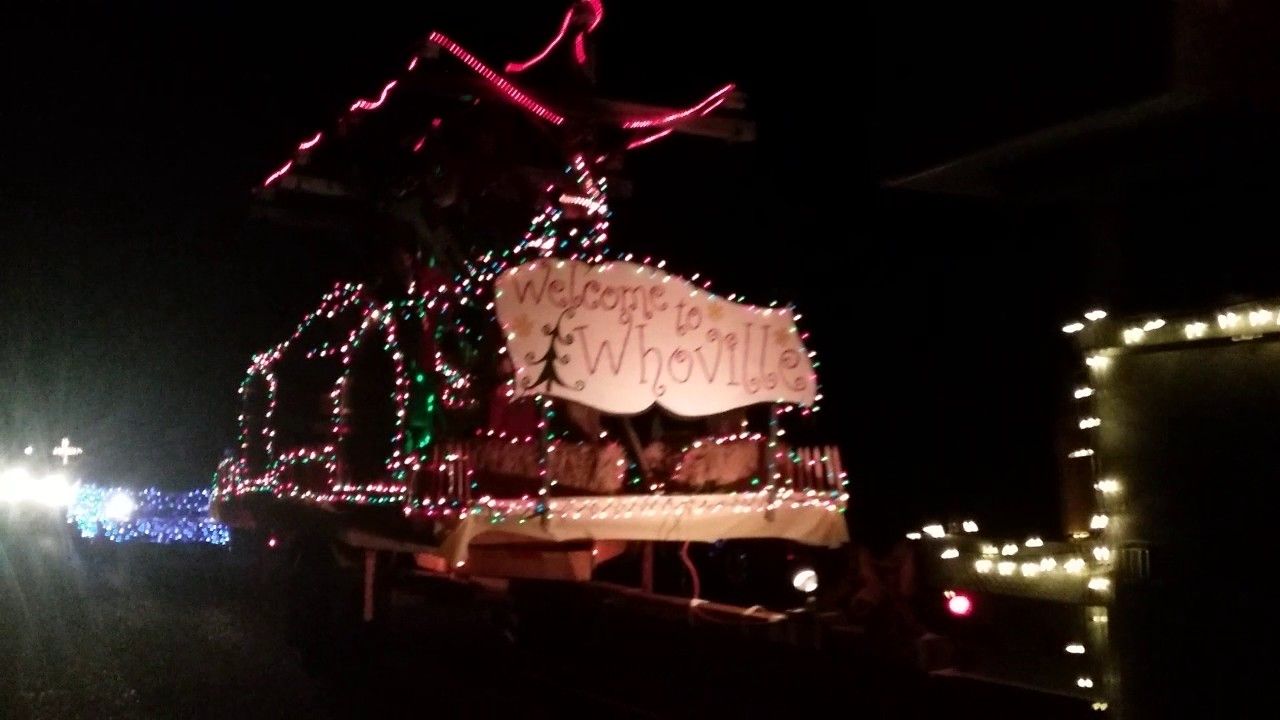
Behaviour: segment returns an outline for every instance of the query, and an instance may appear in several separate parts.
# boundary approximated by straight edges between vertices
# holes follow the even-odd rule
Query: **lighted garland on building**
[[[907,534],[908,539],[926,542],[937,554],[939,575],[954,588],[1023,595],[1079,605],[1082,613],[1081,626],[1075,630],[1084,636],[1074,635],[1062,646],[1063,656],[1087,654],[1094,669],[1109,677],[1110,649],[1108,630],[1110,593],[1111,555],[1097,551],[1106,545],[1092,545],[1102,534],[1093,533],[1064,542],[1049,543],[1035,535],[1020,541],[995,542],[976,536],[978,525],[967,519],[959,527],[930,524]],[[1073,663],[1065,665],[1071,672],[1063,681],[1105,708],[1107,696],[1115,691],[1093,673],[1078,673]]]
[[[1027,584],[1066,593],[1082,606],[1083,622],[1088,637],[1071,641],[1063,649],[1064,654],[1094,656],[1104,677],[1073,673],[1069,678],[1076,689],[1095,698],[1094,709],[1107,709],[1106,696],[1115,695],[1114,674],[1109,668],[1111,651],[1108,626],[1114,564],[1111,537],[1122,509],[1120,480],[1106,474],[1093,447],[1092,436],[1102,424],[1095,405],[1099,384],[1111,362],[1112,351],[1090,352],[1084,359],[1085,371],[1092,381],[1072,389],[1072,399],[1078,409],[1075,426],[1087,439],[1065,455],[1070,462],[1087,462],[1095,483],[1095,510],[1089,521],[1089,529],[1073,532],[1071,542],[1048,546],[1038,535],[1021,542],[995,543],[974,538],[959,539],[938,523],[907,534],[908,539],[937,541],[944,546],[938,556],[961,583],[1012,589]],[[1153,338],[1182,341],[1162,318],[1154,318],[1122,331],[1119,338],[1123,346],[1137,345]],[[1105,311],[1096,309],[1083,313],[1083,319],[1067,323],[1061,330],[1068,335],[1083,332],[1108,317]],[[1244,325],[1241,315],[1229,312],[1219,315],[1218,327],[1225,335]],[[1205,337],[1209,323],[1191,322],[1181,328],[1186,341]],[[1275,316],[1269,312],[1249,316],[1253,328],[1269,325]],[[976,523],[964,521],[963,530],[966,534],[978,532]]]

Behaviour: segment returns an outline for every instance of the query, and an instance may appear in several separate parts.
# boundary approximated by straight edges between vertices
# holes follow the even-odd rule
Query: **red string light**
[[[694,115],[702,116],[707,114],[723,103],[729,93],[734,90],[735,85],[731,83],[719,89],[698,103],[684,110],[674,112],[664,116],[649,118],[640,118],[625,120],[621,126],[626,129],[635,129],[666,125],[674,123]]]
[[[385,85],[376,101],[372,101],[363,99],[359,99],[352,104],[350,108],[352,112],[373,110],[379,108],[387,99],[391,90],[397,85],[398,80],[391,80]]]
[[[631,142],[626,147],[628,150],[638,148],[665,137],[673,132],[673,128],[668,128]]]
[[[574,52],[576,62],[580,65],[585,64],[587,59],[585,44],[585,35],[594,31],[603,19],[604,11],[602,0],[588,0],[587,4],[593,15],[592,19],[585,31],[577,34],[574,41]]]
[[[593,13],[593,18],[591,23],[586,30],[587,33],[593,32],[598,26],[603,19],[604,15],[603,0],[587,0],[587,4]]]
[[[505,67],[505,73],[520,73],[538,64],[550,54],[564,39],[568,33],[574,17],[575,8],[571,7],[565,14],[561,24],[555,35],[544,48],[537,55],[523,62],[510,62]],[[588,0],[587,7],[591,14],[591,18],[586,28],[578,32],[574,37],[573,44],[575,61],[580,65],[586,64],[587,59],[585,41],[585,35],[595,31],[603,18],[604,12],[602,0]]]
[[[460,60],[514,102],[538,117],[556,125],[563,125],[565,117],[532,97],[485,64],[461,46],[442,33],[432,32],[428,41],[446,50]],[[624,129],[663,128],[659,132],[631,141],[626,147],[632,149],[644,146],[670,134],[672,125],[692,116],[705,116],[725,101],[735,86],[729,83],[690,108],[655,117],[625,119],[621,124]],[[566,13],[555,36],[538,54],[526,61],[509,63],[506,67],[507,72],[520,72],[534,66],[550,54],[566,37],[573,23],[575,9],[571,8]],[[603,20],[604,10],[602,0],[586,0],[585,5],[591,16],[585,27],[574,36],[574,56],[579,65],[587,62],[585,35],[594,31]],[[385,102],[399,80],[389,80],[374,100],[358,99],[348,108],[352,113],[379,109]],[[292,169],[293,159],[265,179],[262,187],[269,186]],[[317,132],[314,136],[298,145],[298,153],[310,150],[322,140],[323,132]],[[407,71],[414,71],[420,59],[415,54],[407,64]],[[421,150],[424,141],[418,140],[413,147],[414,153]],[[434,119],[431,126],[438,127],[440,120]]]
[[[429,41],[448,51],[506,95],[510,99],[535,115],[556,125],[561,125],[566,121],[564,117],[529,96],[486,65],[469,52],[440,32],[434,32],[429,36]]]
[[[510,62],[505,67],[505,73],[520,73],[536,65],[552,52],[567,34],[573,18],[573,11],[571,7],[565,14],[559,29],[556,34],[540,53],[523,62]]]
[[[267,177],[263,183],[263,187],[269,186],[289,171],[293,165],[293,161],[289,160],[279,169]]]

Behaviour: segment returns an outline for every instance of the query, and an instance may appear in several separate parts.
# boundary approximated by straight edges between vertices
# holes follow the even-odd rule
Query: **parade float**
[[[674,273],[665,260],[612,247],[609,171],[626,154],[681,130],[706,134],[714,111],[735,96],[728,84],[681,110],[582,100],[555,107],[522,87],[521,72],[558,61],[579,74],[588,68],[589,37],[605,14],[599,1],[571,6],[551,42],[531,59],[496,70],[438,31],[375,96],[355,101],[335,126],[303,139],[290,159],[264,180],[262,193],[334,196],[347,189],[306,169],[322,164],[329,143],[349,156],[356,124],[424,91],[449,96],[466,112],[482,102],[516,114],[565,159],[553,173],[535,176],[536,198],[526,232],[486,248],[464,243],[441,244],[439,231],[406,245],[392,282],[337,284],[284,341],[254,357],[239,390],[242,402],[237,447],[217,470],[214,509],[236,531],[292,542],[324,530],[325,541],[365,552],[366,618],[372,615],[372,578],[379,554],[412,558],[415,571],[458,576],[588,581],[610,560],[623,555],[642,558],[636,584],[652,592],[654,548],[676,550],[698,583],[688,552],[690,543],[774,541],[815,548],[836,548],[847,542],[845,473],[836,446],[790,443],[789,424],[811,425],[821,397],[815,363],[796,309],[782,303],[751,304],[735,293],[715,292],[700,268]],[[459,120],[443,110],[396,127],[414,127],[371,151],[379,157],[428,153]],[[817,581],[809,568],[798,588],[811,592]],[[412,185],[432,202],[432,186]]]

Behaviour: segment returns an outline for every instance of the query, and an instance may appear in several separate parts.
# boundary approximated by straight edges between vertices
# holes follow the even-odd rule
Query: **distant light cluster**
[[[83,538],[102,538],[113,542],[186,543],[201,543],[225,545],[230,541],[227,526],[213,519],[209,511],[211,489],[205,488],[188,491],[167,492],[152,487],[138,491],[85,484],[76,487],[75,497],[67,510],[67,522],[76,526]]]

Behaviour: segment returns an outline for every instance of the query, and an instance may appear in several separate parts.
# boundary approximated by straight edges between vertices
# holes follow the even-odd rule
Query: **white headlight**
[[[53,473],[41,478],[33,477],[27,469],[21,466],[8,468],[0,472],[0,501],[16,504],[23,503],[39,504],[54,508],[67,506],[73,498],[74,487],[66,477],[59,473]]]
[[[131,519],[132,515],[137,508],[137,504],[127,492],[117,490],[109,496],[103,506],[103,515],[106,519],[118,522],[126,522]]]
[[[811,568],[802,568],[795,571],[792,578],[793,587],[797,590],[807,594],[815,592],[818,587],[818,577],[816,571]]]
[[[74,496],[74,489],[73,485],[66,476],[60,473],[50,473],[37,486],[33,495],[33,500],[49,507],[65,507],[70,504]]]
[[[29,482],[29,473],[24,467],[11,467],[0,470],[0,502],[16,503],[22,500]]]

